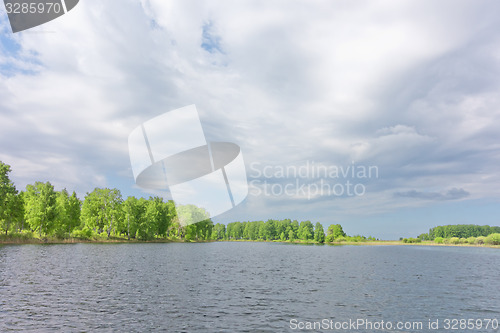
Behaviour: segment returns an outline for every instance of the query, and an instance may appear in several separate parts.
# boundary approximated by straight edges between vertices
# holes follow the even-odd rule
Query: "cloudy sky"
[[[425,1],[245,1],[83,0],[64,16],[40,26],[13,35],[3,6],[0,11],[0,160],[12,166],[12,178],[19,190],[36,181],[50,181],[58,189],[75,190],[81,198],[96,187],[117,187],[124,195],[150,196],[135,185],[128,152],[128,134],[141,123],[166,112],[195,103],[208,140],[234,142],[241,146],[251,190],[245,202],[213,220],[219,222],[285,218],[343,224],[345,232],[390,239],[417,235],[436,225],[466,223],[499,225],[500,207],[500,22],[498,1]],[[324,175],[317,177],[310,172],[305,177],[279,173],[283,170],[359,170],[374,166],[378,172],[370,177]],[[341,190],[349,180],[363,195],[339,195],[312,191],[322,182]],[[289,184],[288,193],[280,193]]]

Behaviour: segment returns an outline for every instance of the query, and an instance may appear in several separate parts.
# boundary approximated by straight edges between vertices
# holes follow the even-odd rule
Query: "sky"
[[[414,237],[437,225],[469,223],[499,225],[500,207],[500,26],[498,2],[481,0],[351,1],[246,1],[82,0],[72,11],[46,24],[13,34],[4,7],[0,9],[0,160],[12,166],[11,178],[19,190],[36,181],[49,181],[58,189],[75,190],[81,199],[96,187],[119,188],[124,197],[131,195],[148,197],[151,193],[135,184],[128,151],[128,135],[143,122],[169,111],[195,103],[207,140],[238,143],[242,151],[250,190],[246,200],[229,211],[212,219],[217,223],[288,218],[322,223],[325,227],[339,222],[347,233],[387,239]]]

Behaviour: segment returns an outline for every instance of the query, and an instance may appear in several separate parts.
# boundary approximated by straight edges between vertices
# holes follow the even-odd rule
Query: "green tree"
[[[211,238],[215,240],[221,240],[225,239],[226,230],[226,226],[224,224],[218,223],[214,226]]]
[[[175,215],[169,228],[167,232],[168,237],[174,239],[182,239],[184,236],[185,229],[184,228],[180,221],[178,216],[176,215]]]
[[[51,233],[54,228],[54,223],[56,216],[56,193],[53,186],[48,182],[45,183],[37,182],[33,185],[27,185],[24,197],[25,207],[25,218],[27,222],[31,227],[31,229],[38,232],[40,236]]]
[[[16,220],[20,218],[20,212],[21,212],[19,203],[20,203],[15,186],[8,176],[11,171],[10,166],[0,161],[0,226],[4,229],[6,236],[8,232],[12,223]]]
[[[459,238],[478,237],[483,236],[485,237],[493,233],[500,233],[500,227],[496,226],[490,227],[492,226],[484,225],[482,226],[469,224],[467,225],[452,225],[438,226],[430,229],[428,234],[428,238],[433,241],[436,237],[440,237],[445,239],[455,237]]]
[[[326,241],[328,242],[332,242],[336,239],[342,237],[346,237],[346,235],[342,228],[343,227],[339,224],[333,224],[328,227],[327,232]]]
[[[245,225],[243,235],[245,239],[252,240],[257,240],[259,237],[259,226],[258,222],[254,221],[255,222],[247,222]]]
[[[57,237],[62,238],[69,228],[69,215],[67,209],[69,202],[69,195],[66,189],[61,190],[63,191],[56,192],[56,207],[54,229],[54,233]]]
[[[279,235],[276,232],[276,221],[270,219],[265,222],[265,239],[270,240],[274,240],[278,239]]]
[[[120,233],[126,234],[128,239],[135,238],[138,229],[142,222],[142,219],[144,219],[144,213],[146,202],[144,198],[138,199],[132,196],[130,196],[123,202],[122,207],[124,220],[122,221],[124,222],[121,226]]]
[[[80,222],[81,202],[77,197],[75,192],[70,196],[65,188],[61,191],[56,193],[56,214],[54,226],[54,234],[62,239],[66,235],[70,235],[75,228],[79,226]]]
[[[235,239],[235,240],[244,238],[243,237],[244,227],[242,223],[240,222],[232,222],[227,225],[227,231],[226,231],[228,239]]]
[[[10,205],[10,208],[9,206],[11,220],[9,221],[15,221],[15,230],[17,230],[17,232],[22,232],[20,231],[24,230],[25,224],[25,217],[24,198],[25,192],[21,191],[14,197],[12,201],[9,201]]]
[[[177,205],[176,210],[179,221],[183,226],[185,226],[201,221],[209,219],[210,217],[209,213],[203,208],[192,205]]]
[[[74,230],[78,228],[80,226],[81,208],[82,204],[81,200],[77,197],[77,195],[75,191],[73,191],[71,196],[68,199],[66,209],[68,217],[68,229],[70,233]]]
[[[485,238],[484,243],[494,245],[500,245],[500,233],[492,233]]]
[[[299,238],[298,233],[299,226],[299,222],[296,220],[295,220],[290,223],[291,232],[292,230],[293,234],[293,239],[295,239]],[[289,238],[290,240],[290,235]]]
[[[213,222],[209,219],[202,221],[192,224],[185,226],[185,239],[189,241],[196,240],[209,240],[213,230]]]
[[[108,237],[117,230],[119,230],[119,227],[122,210],[121,205],[123,201],[119,189],[97,188],[87,194],[83,202],[81,215],[84,226],[98,233],[106,232]]]
[[[317,222],[315,226],[314,237],[315,242],[324,243],[325,239],[325,235],[323,227],[321,223]]]
[[[302,221],[299,226],[298,233],[298,238],[304,240],[310,240],[314,239],[314,228],[313,224],[309,221]]]
[[[173,202],[163,202],[163,199],[159,197],[150,197],[145,206],[143,219],[138,219],[139,223],[136,233],[140,239],[150,240],[156,236],[159,237],[166,237],[168,229],[172,221],[174,213]],[[127,218],[127,224],[129,223]]]

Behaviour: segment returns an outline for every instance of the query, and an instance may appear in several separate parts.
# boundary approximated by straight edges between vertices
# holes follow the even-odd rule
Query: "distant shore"
[[[399,240],[384,240],[368,241],[352,242],[348,241],[319,243],[315,242],[297,241],[277,241],[255,240],[216,240],[194,241],[190,241],[175,239],[156,239],[147,241],[114,237],[103,239],[92,240],[72,238],[66,239],[49,238],[11,239],[6,239],[3,236],[0,240],[0,245],[44,244],[67,244],[90,243],[98,244],[101,243],[105,244],[120,243],[126,244],[155,243],[199,243],[222,242],[249,242],[272,243],[277,243],[301,245],[317,245],[342,246],[346,245],[365,246],[392,246],[396,245],[403,246],[442,246],[465,247],[500,248],[500,245],[480,244],[456,244],[436,243],[432,241],[425,241],[418,243],[405,243]]]

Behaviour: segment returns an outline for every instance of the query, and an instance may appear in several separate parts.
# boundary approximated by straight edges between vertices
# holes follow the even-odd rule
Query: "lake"
[[[497,332],[500,318],[500,249],[485,248],[418,246],[329,246],[242,242],[210,243],[14,245],[0,246],[0,331],[67,332],[141,332],[156,331],[179,332],[294,332],[316,325],[314,331],[387,332]],[[461,330],[463,324],[472,326]],[[428,327],[437,324],[438,330]]]

